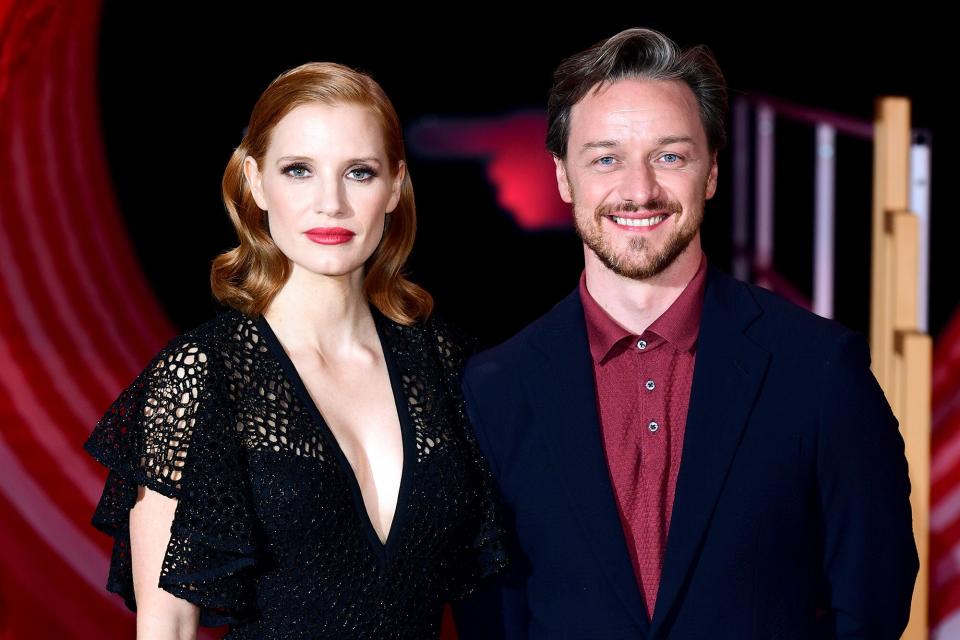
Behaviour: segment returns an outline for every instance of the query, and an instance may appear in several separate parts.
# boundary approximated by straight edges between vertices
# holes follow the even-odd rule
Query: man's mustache
[[[654,200],[641,205],[632,201],[625,201],[615,204],[599,205],[595,211],[596,217],[608,216],[615,212],[629,212],[631,213],[644,211],[655,212],[665,211],[678,214],[682,212],[682,206],[678,201]]]

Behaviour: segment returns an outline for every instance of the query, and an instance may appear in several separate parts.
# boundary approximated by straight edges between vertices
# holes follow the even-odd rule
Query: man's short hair
[[[710,151],[717,152],[723,149],[726,143],[725,120],[728,102],[725,80],[712,52],[706,45],[698,45],[682,50],[669,38],[658,31],[642,28],[630,28],[565,59],[556,69],[548,101],[548,131],[545,145],[553,155],[562,159],[566,156],[572,107],[578,102],[595,86],[632,78],[663,81],[680,80],[689,86],[697,100],[702,124],[705,130]]]

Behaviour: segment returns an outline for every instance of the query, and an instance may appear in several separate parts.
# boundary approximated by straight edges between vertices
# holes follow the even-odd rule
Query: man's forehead
[[[601,99],[630,94],[643,96],[653,94],[662,94],[667,93],[675,95],[681,95],[695,101],[692,91],[687,83],[680,79],[655,79],[636,77],[632,77],[611,81],[604,81],[594,84],[581,99],[581,101],[588,99]]]
[[[581,100],[576,103],[571,112],[571,137],[579,139],[600,137],[612,139],[636,136],[648,138],[676,138],[699,139],[702,134],[705,138],[695,98],[685,83],[677,81],[627,79],[593,89]]]

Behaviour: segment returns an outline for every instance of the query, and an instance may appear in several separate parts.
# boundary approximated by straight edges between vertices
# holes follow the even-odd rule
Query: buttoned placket
[[[650,343],[647,339],[640,338],[634,343],[639,354],[643,355]],[[648,430],[651,434],[657,433],[661,428],[662,424],[655,418],[649,421],[647,426]],[[644,387],[648,393],[652,393],[656,388],[656,382],[652,379],[647,379],[644,385]]]

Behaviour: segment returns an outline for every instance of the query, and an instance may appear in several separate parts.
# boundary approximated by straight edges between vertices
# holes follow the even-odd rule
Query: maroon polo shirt
[[[636,576],[651,617],[655,606],[680,463],[695,360],[695,353],[706,281],[706,259],[704,255],[695,275],[672,305],[640,335],[633,334],[615,321],[588,292],[583,273],[579,288],[593,363],[600,425],[606,458],[625,536]]]

